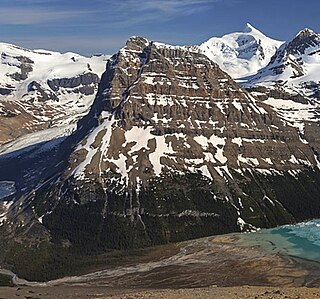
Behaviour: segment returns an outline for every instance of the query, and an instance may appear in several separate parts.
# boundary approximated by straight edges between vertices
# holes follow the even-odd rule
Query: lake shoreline
[[[113,269],[108,269],[76,277],[67,277],[42,284],[19,286],[8,288],[0,288],[0,295],[9,298],[19,295],[23,291],[37,293],[39,298],[100,298],[130,298],[130,294],[136,298],[209,298],[210,294],[222,298],[245,298],[240,294],[260,294],[258,298],[266,298],[276,290],[278,297],[269,298],[283,298],[278,294],[280,290],[288,299],[300,292],[304,294],[302,298],[308,298],[307,294],[320,293],[320,289],[311,289],[320,286],[320,263],[293,256],[284,255],[276,251],[267,250],[257,244],[244,244],[243,234],[229,234],[194,240],[171,245],[180,247],[178,253],[171,256],[133,265],[123,266]],[[236,288],[238,291],[233,295]]]

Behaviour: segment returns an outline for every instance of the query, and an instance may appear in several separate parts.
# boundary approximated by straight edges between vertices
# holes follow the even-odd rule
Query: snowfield
[[[200,45],[199,50],[205,55],[220,66],[220,68],[226,72],[235,79],[255,74],[263,67],[267,65],[276,51],[284,42],[272,39],[266,36],[251,25],[247,24],[243,32],[238,32],[225,35],[221,37],[214,37]]]

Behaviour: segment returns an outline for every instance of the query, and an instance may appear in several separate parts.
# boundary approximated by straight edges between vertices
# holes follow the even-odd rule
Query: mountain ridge
[[[245,88],[251,90],[253,95],[258,97],[266,103],[271,105],[277,111],[281,114],[283,118],[290,122],[299,129],[302,136],[308,135],[307,139],[315,139],[310,136],[317,136],[320,114],[319,109],[320,101],[320,78],[319,74],[320,66],[320,34],[308,29],[303,29],[296,34],[292,39],[288,41],[279,48],[267,66],[263,68],[255,75],[244,79],[241,84]],[[314,146],[319,151],[318,147],[315,143]]]
[[[87,58],[75,53],[62,53],[43,50],[31,50],[5,43],[0,43],[1,60],[0,67],[1,72],[0,83],[0,121],[2,128],[0,136],[0,143],[5,143],[14,140],[23,133],[32,133],[43,129],[52,127],[65,126],[67,130],[72,130],[77,119],[83,115],[90,106],[97,88],[100,75],[104,69],[106,56]]]
[[[248,77],[248,83],[253,85],[255,84],[264,83],[265,86],[270,87],[278,81],[283,82],[290,88],[290,82],[294,92],[294,85],[299,89],[298,83],[310,81],[318,82],[319,78],[316,71],[313,74],[311,66],[313,63],[315,68],[319,68],[319,58],[320,38],[320,34],[308,29],[303,29],[292,39],[281,46],[277,51],[267,66],[259,71],[258,74]],[[307,96],[313,96],[307,93],[306,93]],[[303,88],[301,88],[301,92],[303,92]]]
[[[131,37],[122,49],[108,60],[106,69],[99,82],[97,94],[87,114],[78,121],[77,127],[70,136],[0,155],[0,181],[4,183],[5,192],[0,209],[0,227],[2,242],[10,241],[8,246],[13,250],[17,243],[40,248],[41,257],[56,256],[56,250],[89,254],[114,249],[127,249],[178,241],[215,234],[255,230],[320,216],[320,189],[319,153],[320,141],[313,128],[305,125],[303,132],[274,108],[254,95],[255,91],[245,90],[207,56],[188,47],[177,47],[150,41],[142,37]],[[51,259],[38,262],[52,267]],[[4,256],[2,262],[10,257]]]

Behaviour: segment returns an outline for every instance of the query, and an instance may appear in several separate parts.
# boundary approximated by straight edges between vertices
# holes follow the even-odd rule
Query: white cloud
[[[23,5],[17,5],[20,0],[13,6],[14,0],[10,0],[12,1],[10,6],[3,5],[0,11],[0,24],[28,25],[37,24],[46,24],[59,21],[65,21],[69,23],[75,20],[81,20],[89,23],[96,22],[105,22],[115,26],[129,26],[133,24],[139,24],[151,21],[164,21],[172,19],[180,15],[190,15],[204,9],[209,5],[217,2],[221,2],[222,0],[125,0],[112,0],[108,1],[102,0],[93,0],[87,4],[73,8],[64,7],[63,4],[51,6],[53,2],[46,0],[25,0]]]
[[[122,9],[123,7],[132,11],[146,11],[153,10],[171,14],[181,13],[185,13],[190,10],[192,10],[200,6],[206,5],[218,2],[220,0],[146,0],[142,2],[135,0],[125,0],[121,2]]]
[[[0,24],[19,25],[28,25],[37,24],[50,23],[58,21],[69,20],[67,19],[83,16],[89,12],[83,11],[69,11],[46,9],[24,8],[4,8],[6,7],[0,9]]]
[[[104,0],[94,0],[93,7],[99,7],[96,12],[89,15],[88,13],[88,23],[94,23],[98,25],[99,23],[103,22],[109,26],[124,28],[130,27],[136,25],[147,24],[153,22],[166,22],[181,16],[188,16],[197,13],[206,9],[211,5],[223,0],[143,0],[145,1],[137,0],[111,0],[107,2]],[[233,0],[224,0],[227,1],[235,1]]]
[[[222,1],[220,0],[146,0],[142,1],[132,0],[124,0],[119,3],[117,0],[117,3],[113,2],[114,8],[119,14],[126,17],[122,19],[124,24],[129,23],[140,23],[145,21],[154,20],[169,20],[178,16],[185,15],[190,15],[206,8],[210,5]]]

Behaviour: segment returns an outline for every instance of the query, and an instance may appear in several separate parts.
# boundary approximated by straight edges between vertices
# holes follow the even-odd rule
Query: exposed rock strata
[[[320,216],[320,178],[318,166],[319,140],[312,136],[318,127],[311,126],[304,132],[311,137],[307,143],[300,131],[268,105],[260,102],[237,84],[213,62],[203,55],[191,52],[187,49],[150,42],[143,38],[135,37],[129,40],[124,48],[111,58],[101,79],[97,95],[89,113],[78,122],[77,130],[57,147],[44,154],[36,148],[29,157],[23,156],[18,162],[10,157],[0,162],[5,167],[16,166],[15,172],[0,173],[0,180],[16,181],[16,202],[2,211],[2,229],[22,243],[28,242],[34,244],[50,240],[57,246],[86,253],[96,252],[112,248],[131,248],[177,241],[226,232],[254,230],[258,227],[268,227]],[[34,159],[34,169],[25,170],[30,164],[30,159]]]

